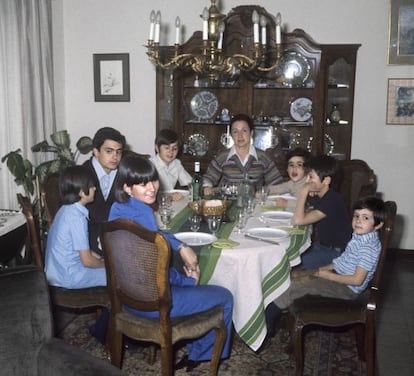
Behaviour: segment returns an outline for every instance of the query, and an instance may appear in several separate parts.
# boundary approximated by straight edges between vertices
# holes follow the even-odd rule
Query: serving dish
[[[213,118],[218,110],[218,100],[215,94],[209,91],[201,91],[193,96],[190,103],[192,112],[196,118],[200,121],[205,121]]]
[[[289,51],[284,54],[281,59],[279,66],[276,70],[276,74],[280,77],[279,81],[285,86],[293,87],[294,86],[300,86],[304,85],[309,76],[310,72],[310,66],[308,60],[303,56],[301,54],[294,51]]]
[[[186,243],[190,246],[201,246],[210,244],[217,240],[217,237],[211,234],[200,232],[181,232],[175,234],[175,237],[181,241]]]
[[[182,195],[184,197],[188,196],[190,192],[188,190],[172,189],[174,190],[170,190],[163,192],[166,193],[171,194],[178,193]]]
[[[290,114],[293,120],[300,122],[307,121],[312,117],[312,100],[308,98],[304,97],[299,97],[292,101],[290,107]]]
[[[208,148],[209,142],[206,137],[202,134],[194,134],[189,136],[187,144],[188,149],[187,150],[191,155],[200,157],[206,155],[208,151]]]
[[[251,238],[255,238],[259,240],[268,240],[266,239],[273,240],[283,240],[289,237],[289,235],[287,231],[279,229],[275,229],[266,227],[255,227],[257,228],[252,228],[247,230],[245,233],[247,236]]]

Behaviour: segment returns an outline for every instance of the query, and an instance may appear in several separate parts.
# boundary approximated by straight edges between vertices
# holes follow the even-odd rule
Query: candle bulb
[[[254,39],[254,43],[259,43],[259,18],[258,14],[256,10],[254,10],[252,14],[253,29]]]
[[[207,7],[205,7],[202,14],[203,24],[203,30],[202,37],[204,41],[208,40],[208,26],[209,12]]]
[[[281,44],[281,16],[280,12],[279,12],[276,17],[276,44]]]
[[[225,26],[223,22],[221,22],[219,26],[219,42],[218,40],[217,48],[218,50],[222,50],[223,41],[224,35]]]
[[[263,16],[260,16],[261,35],[261,44],[265,46],[267,42],[266,28],[267,22],[266,17],[262,15]]]
[[[160,37],[160,31],[161,15],[160,11],[157,11],[155,23],[155,32],[154,41],[155,43],[159,43]]]
[[[153,9],[150,14],[150,27],[149,40],[152,41],[154,40],[154,35],[155,17],[155,12]]]
[[[181,22],[179,17],[177,16],[175,20],[176,33],[175,40],[175,44],[178,45],[180,44],[180,32]]]

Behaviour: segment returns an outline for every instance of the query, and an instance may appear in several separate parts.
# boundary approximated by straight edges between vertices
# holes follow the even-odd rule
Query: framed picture
[[[408,125],[414,125],[414,79],[388,79],[388,90],[387,113],[387,124]]]
[[[414,64],[414,4],[413,0],[389,0],[389,37],[388,60],[388,64],[392,65],[409,65]]]
[[[130,101],[129,65],[129,53],[122,53],[120,54],[93,54],[94,80],[94,94],[96,102],[106,101],[111,102],[115,102],[119,101],[126,102]]]

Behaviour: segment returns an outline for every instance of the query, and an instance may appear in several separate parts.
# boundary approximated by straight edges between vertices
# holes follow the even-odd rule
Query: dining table
[[[26,220],[24,214],[20,211],[5,209],[0,209],[0,266],[7,266],[19,253],[23,248],[25,242],[26,228]]]
[[[233,295],[234,302],[233,315],[233,323],[235,331],[240,337],[252,350],[257,351],[263,343],[267,333],[265,314],[266,307],[274,300],[287,290],[290,284],[290,268],[301,263],[301,254],[310,246],[312,226],[291,226],[290,222],[283,221],[283,223],[265,221],[263,214],[271,210],[282,210],[271,205],[257,205],[249,217],[243,231],[239,231],[235,226],[234,213],[241,209],[235,203],[227,211],[227,221],[222,223],[216,235],[217,241],[200,246],[192,245],[198,256],[201,273],[199,284],[219,285],[227,288]],[[189,218],[195,214],[189,206],[189,198],[185,197],[181,200],[173,202],[173,217],[168,231],[178,236],[184,232],[190,232],[190,225]],[[287,235],[274,241],[270,239],[250,238],[246,237],[250,229],[276,228],[284,230]],[[194,234],[197,239],[210,232],[206,223],[201,225],[199,232]],[[180,261],[174,258],[174,266],[181,268]]]

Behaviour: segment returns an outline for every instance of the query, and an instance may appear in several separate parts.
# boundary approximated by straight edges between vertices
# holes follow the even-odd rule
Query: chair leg
[[[123,334],[116,329],[115,324],[115,319],[111,316],[109,322],[107,333],[107,337],[106,344],[108,351],[109,355],[109,359],[113,365],[119,368],[123,367],[122,366],[123,348]]]
[[[375,322],[367,322],[365,332],[365,342],[366,356],[367,376],[374,376],[376,367],[376,339],[375,326]]]
[[[224,323],[225,322],[222,322],[220,327],[216,328],[215,331],[215,342],[213,350],[212,357],[210,364],[210,376],[216,376],[218,373],[218,369],[224,345],[226,340],[227,334],[226,327]]]
[[[366,361],[366,347],[365,338],[366,334],[364,326],[360,325],[356,325],[354,328],[354,331],[356,343],[358,354],[359,359],[363,361]]]
[[[161,358],[161,372],[162,376],[172,376],[173,374],[173,356],[172,346],[170,345],[166,345],[161,344],[160,352]]]
[[[288,325],[291,338],[291,343],[296,365],[296,376],[303,376],[304,363],[303,342],[302,334],[303,330],[303,325],[298,323],[295,319],[292,314],[289,314],[288,319]]]
[[[155,362],[156,358],[157,346],[155,345],[150,345],[150,347],[148,357],[148,364],[153,365]]]

